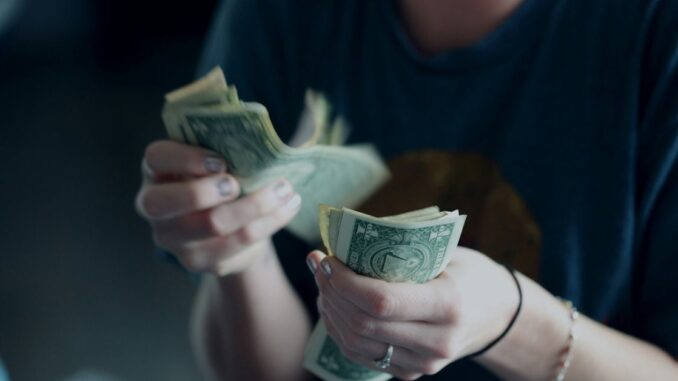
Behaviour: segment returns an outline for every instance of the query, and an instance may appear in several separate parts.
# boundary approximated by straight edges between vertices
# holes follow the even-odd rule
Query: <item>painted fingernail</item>
[[[281,180],[275,184],[275,185],[273,189],[275,193],[280,199],[284,199],[287,198],[292,191],[292,189],[288,182]]]
[[[329,277],[332,273],[332,269],[330,264],[328,260],[326,259],[325,259],[321,261],[320,265],[322,270],[325,275]]]
[[[225,169],[225,162],[220,158],[216,156],[209,156],[204,159],[204,166],[207,171],[211,173],[218,173]]]
[[[316,274],[315,273],[317,270],[317,266],[316,262],[311,259],[313,258],[308,257],[306,260],[307,265],[312,274]]]
[[[233,192],[233,187],[234,189],[232,182],[228,179],[220,179],[217,183],[217,188],[220,195],[220,196],[225,197],[231,196]]]
[[[301,196],[298,194],[296,194],[287,202],[286,207],[290,210],[294,210],[298,208],[301,204]]]

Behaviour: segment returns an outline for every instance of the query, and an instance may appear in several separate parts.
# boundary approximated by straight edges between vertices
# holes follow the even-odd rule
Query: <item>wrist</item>
[[[491,350],[510,333],[512,329],[521,313],[523,302],[523,296],[522,287],[518,277],[518,273],[509,266],[504,265],[500,266],[510,278],[511,284],[512,282],[515,289],[513,297],[509,295],[499,300],[505,300],[510,301],[505,308],[501,309],[505,312],[497,314],[495,329],[491,330],[492,336],[483,343],[483,346],[467,356],[471,358],[479,357]],[[512,289],[508,285],[502,289]]]
[[[567,342],[570,322],[569,317],[560,301],[527,277],[517,274],[523,290],[523,304],[521,312],[510,332],[494,347],[483,355],[476,358],[478,362],[500,375],[512,375],[515,379],[517,374],[519,379],[532,379],[539,380],[548,379],[553,376],[553,364],[558,358],[563,345]]]
[[[261,279],[261,274],[271,267],[272,263],[277,261],[276,252],[271,239],[265,239],[254,244],[233,257],[228,259],[217,275],[220,282],[225,284],[249,282],[254,280]]]

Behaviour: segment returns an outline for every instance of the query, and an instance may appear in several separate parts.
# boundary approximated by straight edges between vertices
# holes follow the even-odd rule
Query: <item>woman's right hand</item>
[[[226,164],[223,159],[213,152],[200,148],[167,140],[153,142],[147,147],[142,163],[143,183],[136,197],[136,208],[139,214],[150,223],[156,245],[172,252],[187,269],[194,272],[212,273],[221,276],[240,272],[248,268],[264,255],[271,254],[270,236],[286,225],[297,214],[302,200],[288,181],[281,179],[239,199],[240,186],[237,180],[227,172]]]

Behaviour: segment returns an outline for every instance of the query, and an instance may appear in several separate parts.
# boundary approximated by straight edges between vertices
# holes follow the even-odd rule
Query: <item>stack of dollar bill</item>
[[[436,206],[394,216],[377,218],[346,208],[340,209],[321,204],[319,216],[320,235],[329,254],[334,256],[358,274],[391,282],[401,282],[424,283],[438,276],[449,263],[452,251],[458,244],[466,216],[456,212],[440,211]],[[326,381],[343,381],[347,380],[368,381],[382,381],[391,378],[389,374],[373,370],[357,364],[345,358],[337,345],[328,335],[325,327],[321,320],[316,326],[307,345],[304,362],[305,368]]]
[[[228,85],[220,68],[215,68],[204,77],[165,96],[165,104],[162,115],[169,136],[175,140],[208,148],[222,155],[228,164],[228,171],[240,181],[244,195],[280,178],[288,179],[303,199],[299,213],[287,227],[291,232],[309,242],[317,242],[318,236],[317,210],[320,203],[337,205],[356,206],[376,190],[389,176],[388,170],[372,145],[341,146],[328,144],[343,142],[346,134],[340,120],[328,123],[329,108],[322,98],[307,95],[307,114],[301,118],[311,125],[304,134],[298,135],[298,147],[294,148],[282,142],[272,125],[266,108],[260,104],[240,101],[235,87]]]

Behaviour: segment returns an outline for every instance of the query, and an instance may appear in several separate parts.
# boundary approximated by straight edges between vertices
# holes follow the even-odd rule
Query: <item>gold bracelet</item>
[[[554,379],[556,381],[563,381],[570,366],[573,358],[573,349],[577,336],[577,332],[575,326],[579,315],[578,311],[571,301],[562,299],[561,300],[567,309],[570,319],[570,324],[567,342],[566,345],[560,353],[559,362],[556,369],[556,375]]]

